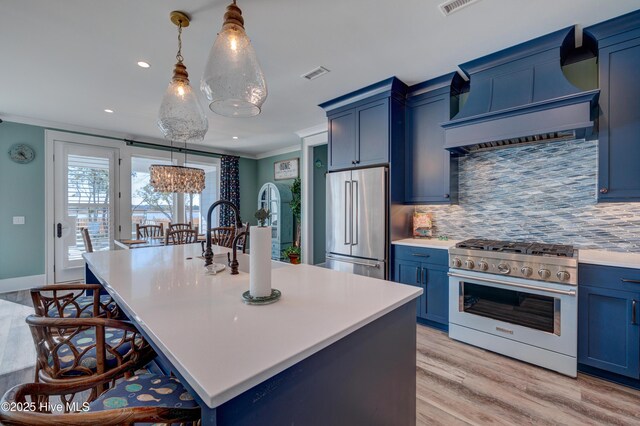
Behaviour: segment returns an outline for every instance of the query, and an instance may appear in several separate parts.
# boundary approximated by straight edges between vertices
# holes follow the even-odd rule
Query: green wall
[[[244,222],[249,222],[253,225],[257,225],[257,221],[254,216],[254,214],[257,209],[257,196],[259,188],[257,186],[257,160],[249,159],[240,157],[239,162],[240,186],[240,209],[241,217]]]
[[[0,124],[0,279],[44,274],[45,267],[44,220],[45,211],[44,192],[44,129],[40,127],[7,122]],[[35,149],[35,159],[29,164],[18,164],[11,161],[7,153],[9,149],[15,143],[27,143]],[[25,225],[12,225],[12,216],[25,216]]]
[[[320,145],[313,148],[313,186],[312,191],[314,211],[313,212],[313,233],[314,237],[313,242],[313,264],[325,263],[326,259],[325,254],[326,244],[326,178],[328,154],[328,145]],[[316,167],[315,163],[318,159],[322,162],[322,167]]]

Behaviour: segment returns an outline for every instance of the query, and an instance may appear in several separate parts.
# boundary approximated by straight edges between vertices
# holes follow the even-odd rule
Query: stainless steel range
[[[461,242],[449,250],[450,271],[449,292],[449,337],[538,365],[575,377],[577,370],[577,279],[578,253],[572,246],[473,239]]]

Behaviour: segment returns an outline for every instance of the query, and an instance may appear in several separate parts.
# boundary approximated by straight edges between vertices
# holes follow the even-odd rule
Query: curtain
[[[240,209],[240,193],[239,170],[239,157],[233,156],[221,156],[221,194],[220,199],[229,201],[236,205]],[[222,205],[220,211],[219,222],[220,226],[231,226],[235,225],[235,219],[233,211],[227,206]]]

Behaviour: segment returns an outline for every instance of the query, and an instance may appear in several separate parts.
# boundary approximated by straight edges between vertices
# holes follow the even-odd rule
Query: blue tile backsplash
[[[459,180],[459,204],[448,206],[416,206],[415,210],[434,213],[435,236],[446,235],[452,239],[483,238],[536,241],[550,243],[572,244],[579,248],[593,248],[620,251],[640,252],[640,203],[616,203],[596,204],[597,178],[597,141],[573,140],[506,148],[473,153],[460,159]]]

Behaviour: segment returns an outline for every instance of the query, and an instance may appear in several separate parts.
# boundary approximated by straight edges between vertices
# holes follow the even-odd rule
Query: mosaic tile
[[[640,203],[619,203],[597,204],[597,141],[573,140],[478,152],[461,158],[459,164],[459,204],[451,206],[432,205],[414,207],[419,211],[431,212],[434,216],[435,236],[446,235],[451,239],[486,238],[513,240],[529,240],[549,243],[572,244],[579,248],[605,249],[615,251],[640,252]]]

